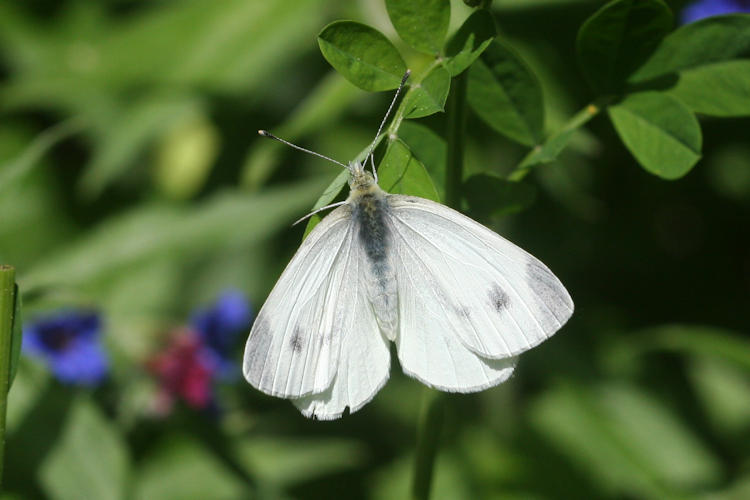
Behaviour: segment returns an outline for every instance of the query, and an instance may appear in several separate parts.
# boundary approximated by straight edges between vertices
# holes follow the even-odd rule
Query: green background
[[[416,51],[396,35],[384,2],[284,1],[37,1],[0,3],[0,261],[16,266],[27,318],[59,307],[96,306],[105,317],[105,342],[114,364],[110,379],[95,391],[60,386],[38,362],[23,357],[10,395],[3,498],[402,498],[408,493],[424,387],[394,366],[390,382],[360,412],[330,423],[305,420],[291,403],[263,395],[240,379],[217,388],[223,411],[218,417],[180,407],[166,419],[147,412],[155,387],[143,367],[169,331],[230,286],[246,291],[256,312],[303,237],[304,227],[289,224],[309,211],[339,169],[255,135],[262,128],[346,163],[369,144],[393,93],[361,91],[330,67],[320,52],[317,35],[335,19],[352,19],[378,29],[390,39],[411,67],[425,68],[444,34],[444,17],[429,18],[439,37],[411,35]],[[590,1],[496,0],[491,11],[500,36],[471,72],[468,101],[475,109],[495,98],[490,117],[469,111],[466,126],[466,202],[461,208],[545,262],[563,282],[576,303],[576,313],[556,336],[523,356],[511,381],[478,394],[448,396],[432,498],[544,499],[549,498],[744,498],[750,496],[750,230],[750,124],[746,102],[694,91],[710,77],[748,92],[747,44],[719,62],[715,73],[686,72],[680,85],[619,98],[626,77],[634,87],[659,73],[663,60],[633,71],[631,59],[647,48],[636,45],[613,71],[597,73],[612,50],[606,39],[592,49],[578,29],[604,2]],[[422,196],[443,196],[446,117],[429,97],[419,96],[413,121],[405,121],[398,133],[433,178],[421,181]],[[601,97],[613,98],[610,108],[567,136],[566,146],[551,162],[535,166],[519,187],[504,180],[543,137],[554,137],[575,113]],[[638,119],[654,110],[676,110],[656,125],[681,141],[679,158],[659,140],[638,136]],[[489,69],[520,75],[522,97],[499,95]],[[472,13],[468,7],[453,1],[448,36]],[[692,47],[677,40],[687,53],[708,53],[705,45]],[[698,110],[702,135],[691,123]]]

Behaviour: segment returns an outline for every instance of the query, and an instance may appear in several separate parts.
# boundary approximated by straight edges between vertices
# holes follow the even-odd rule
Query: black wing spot
[[[488,296],[490,301],[490,305],[494,308],[496,312],[501,313],[507,308],[510,302],[510,298],[498,285],[494,285],[488,292]]]
[[[289,342],[289,345],[293,352],[297,353],[301,352],[304,346],[304,340],[301,332],[299,327],[295,329],[293,334]]]

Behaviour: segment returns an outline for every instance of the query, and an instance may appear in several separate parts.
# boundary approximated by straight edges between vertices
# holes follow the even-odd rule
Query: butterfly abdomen
[[[391,340],[395,339],[398,318],[396,278],[389,257],[392,241],[392,237],[387,220],[390,208],[387,202],[386,194],[375,185],[373,189],[363,190],[354,196],[352,215],[358,231],[357,235],[365,255],[365,261],[363,267],[363,277],[365,281],[368,298],[374,310],[381,330]]]

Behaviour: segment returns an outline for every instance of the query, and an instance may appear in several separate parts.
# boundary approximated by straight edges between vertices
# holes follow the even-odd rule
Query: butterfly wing
[[[292,398],[325,391],[330,387],[336,373],[342,336],[354,316],[353,303],[346,298],[352,296],[358,285],[355,272],[357,255],[354,227],[349,206],[342,206],[330,213],[306,238],[274,287],[255,320],[246,344],[243,363],[243,373],[249,383],[263,392],[279,397]]]
[[[501,382],[510,376],[515,362],[514,356],[535,346],[550,336],[566,322],[573,310],[572,300],[558,279],[539,260],[475,221],[443,205],[420,198],[390,194],[389,201],[393,247],[392,258],[398,279],[400,331],[397,341],[400,361],[406,372],[437,388],[465,392],[482,389]]]
[[[361,246],[356,246],[355,251],[359,254],[351,261],[355,268],[351,271],[358,276],[358,285],[346,299],[350,302],[355,313],[348,317],[348,322],[342,330],[340,353],[337,372],[333,382],[326,392],[314,394],[295,400],[295,404],[305,416],[325,420],[339,418],[348,406],[352,414],[370,401],[386,382],[389,376],[390,362],[389,341],[382,335],[367,294],[367,284],[363,282],[367,275],[363,271],[363,266],[367,265]]]

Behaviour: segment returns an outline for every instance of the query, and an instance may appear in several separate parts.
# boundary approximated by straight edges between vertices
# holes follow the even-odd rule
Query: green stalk
[[[435,460],[439,447],[440,436],[445,414],[446,395],[442,393],[426,387],[424,396],[417,439],[414,473],[412,487],[412,497],[416,500],[428,500],[430,496]],[[447,150],[445,188],[445,204],[456,209],[460,208],[463,173],[464,141],[465,134],[467,78],[465,72],[453,79],[452,86],[447,105]]]
[[[439,446],[439,440],[444,418],[445,395],[433,389],[425,388],[422,405],[417,441],[414,475],[412,487],[412,495],[415,500],[429,500],[435,461]]]
[[[5,434],[6,422],[7,398],[9,387],[11,347],[13,328],[13,320],[15,301],[14,289],[15,279],[15,270],[12,266],[0,265],[0,483],[1,485],[4,461]]]
[[[541,161],[536,157],[545,147],[548,151],[549,158],[555,158],[567,145],[569,138],[574,132],[600,113],[613,100],[607,96],[587,105],[567,121],[560,129],[549,136],[546,140],[544,144],[538,145],[531,150],[514,169],[508,176],[508,180],[515,181],[520,181],[527,175],[534,166],[552,161],[552,159]]]
[[[445,185],[445,204],[455,209],[460,209],[461,195],[461,188],[463,180],[464,135],[466,123],[467,70],[453,79],[451,92],[447,104],[447,114],[448,118],[447,131],[447,151]]]

